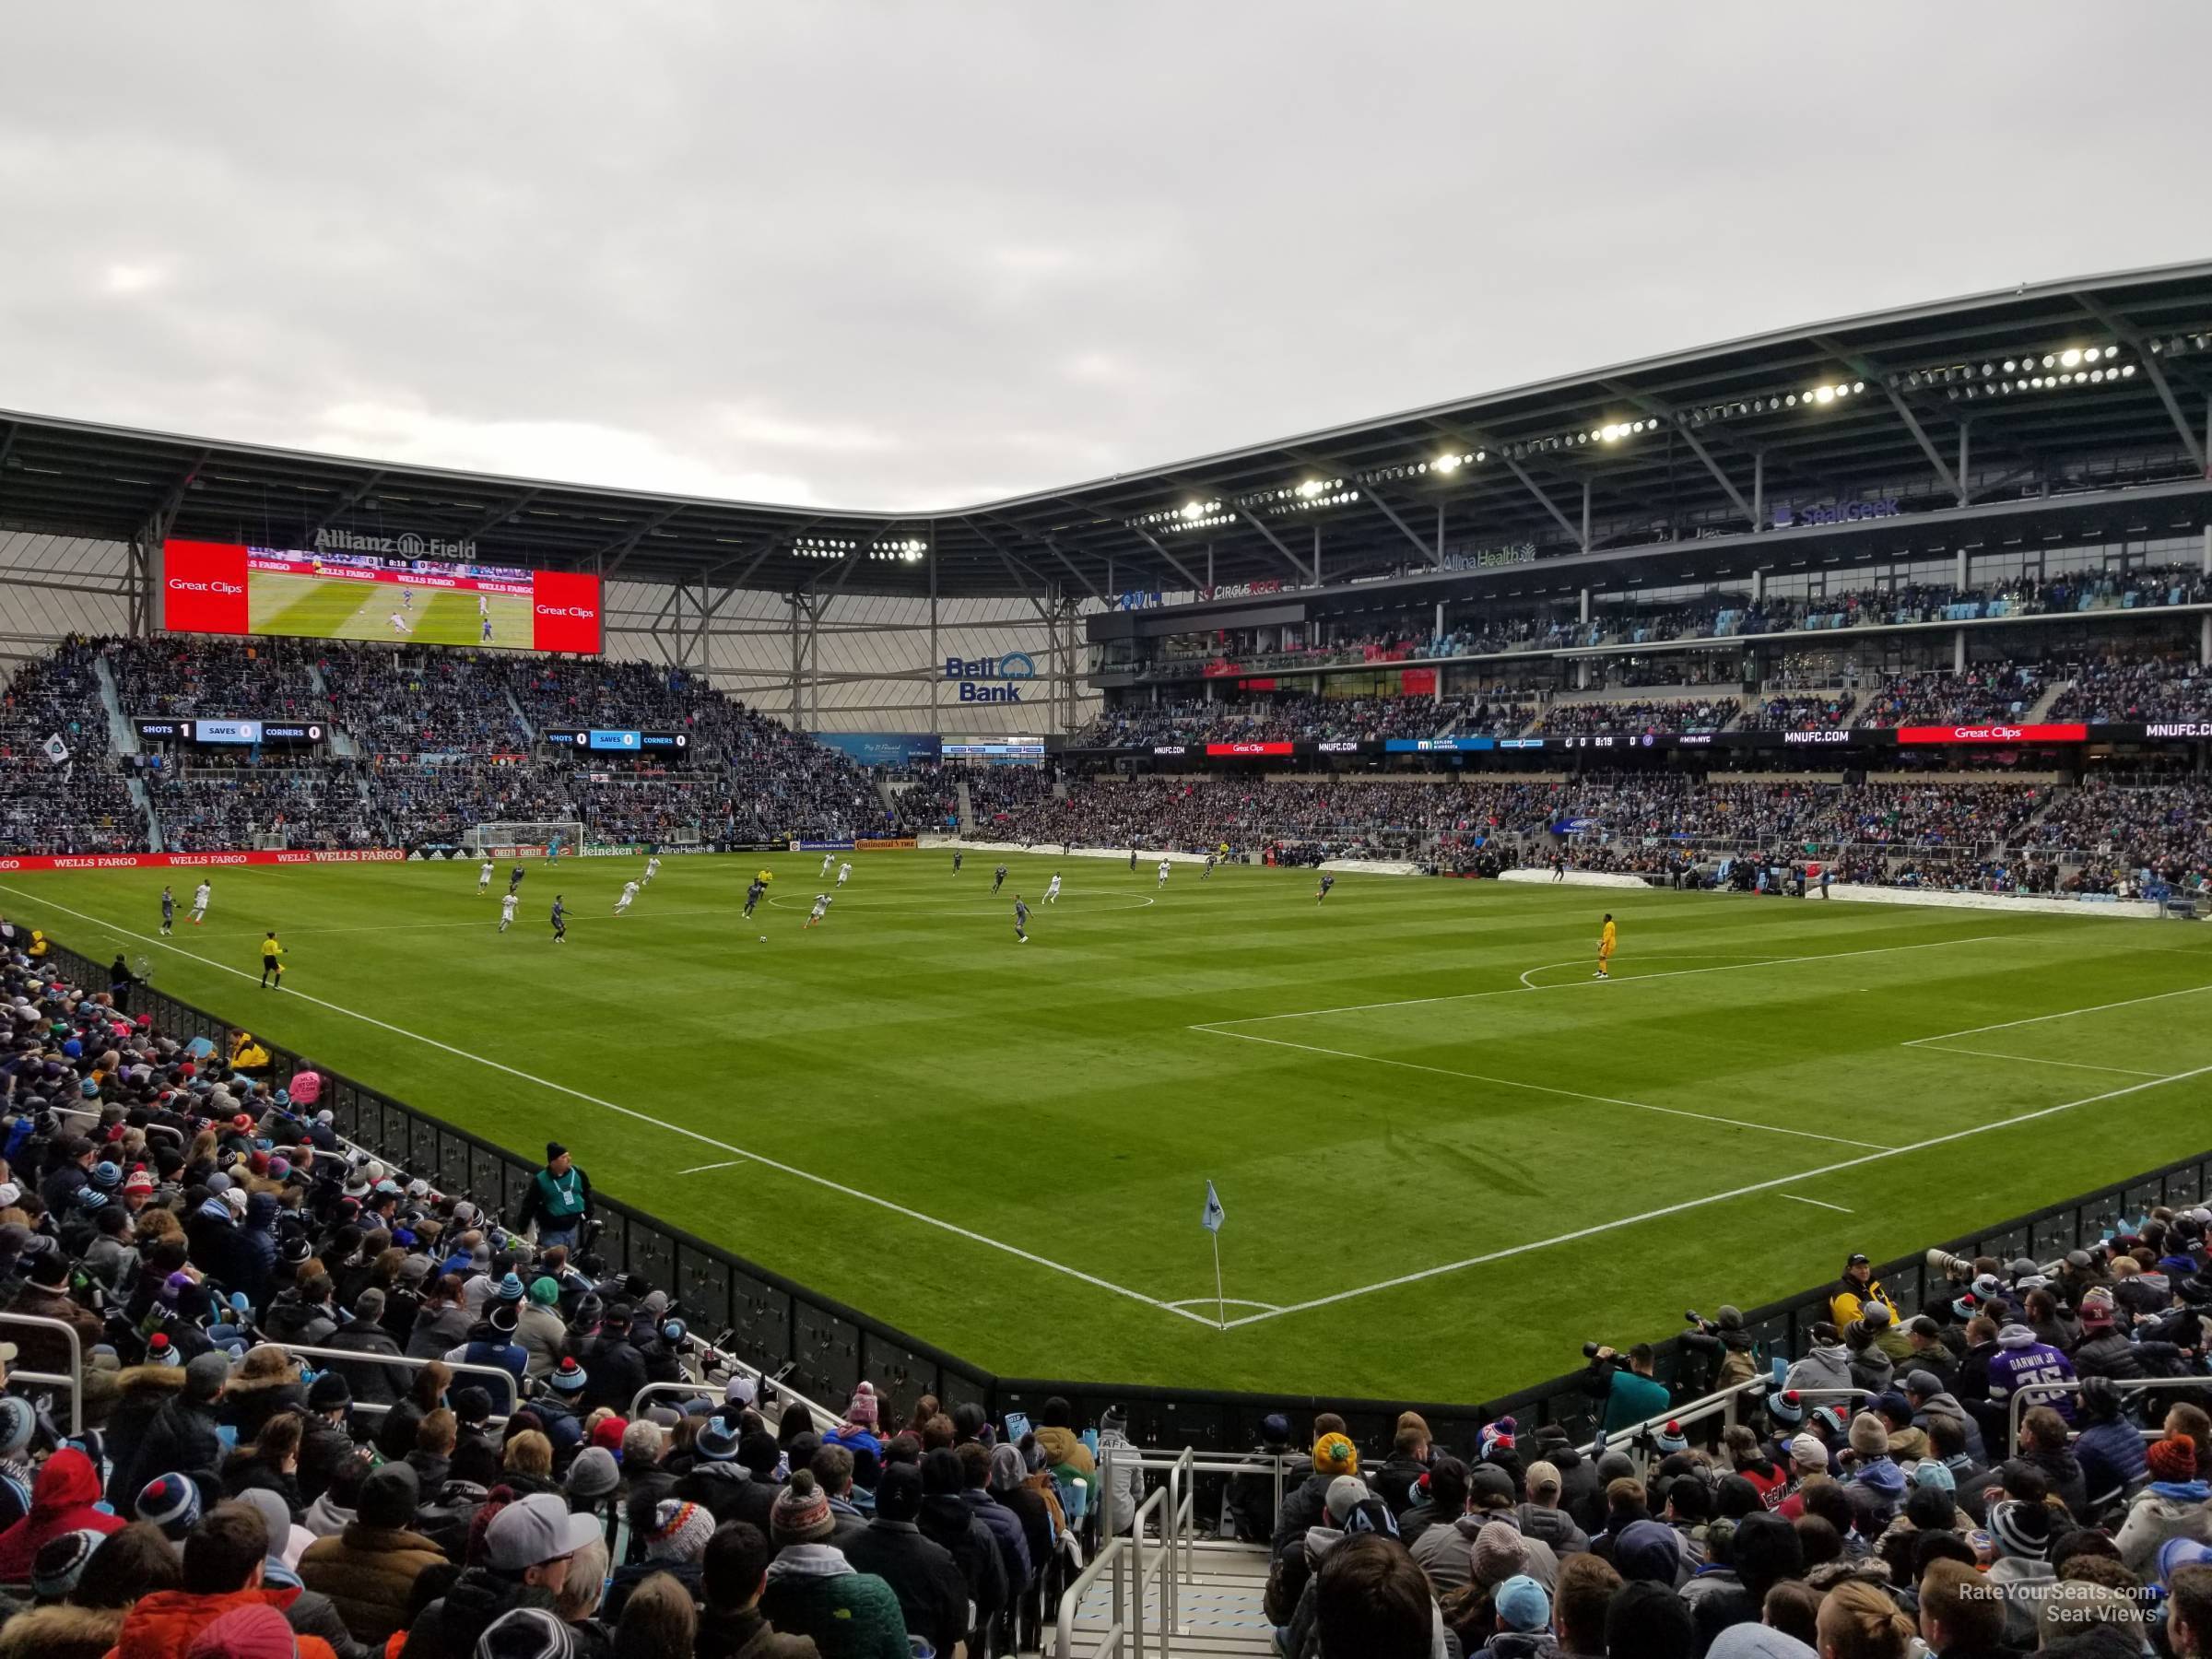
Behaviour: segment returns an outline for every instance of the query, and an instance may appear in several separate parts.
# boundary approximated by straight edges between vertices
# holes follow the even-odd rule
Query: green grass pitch
[[[88,955],[147,954],[162,986],[524,1153],[564,1139],[603,1189],[1002,1373],[1477,1401],[1573,1368],[1583,1338],[1625,1342],[1677,1329],[1683,1308],[1755,1304],[1830,1278],[1851,1249],[1894,1255],[2196,1152],[2212,1137],[2212,931],[2105,919],[1694,894],[1344,876],[1320,905],[1310,872],[1181,866],[1158,888],[1152,862],[1010,857],[1006,890],[991,894],[994,853],[862,853],[825,926],[803,931],[820,855],[672,858],[628,916],[611,907],[640,858],[532,861],[517,927],[502,937],[472,864],[216,869],[210,923],[156,939],[162,871],[0,876],[0,906]],[[290,949],[286,992],[256,989],[258,935],[274,924]],[[1223,1200],[1224,1329],[1201,1205],[1209,1177]],[[1621,927],[1614,981],[1590,980],[1601,913]],[[765,864],[776,879],[755,924],[738,919],[746,877]],[[546,911],[559,889],[575,912],[567,946],[551,945]],[[1014,891],[1033,905],[1030,944],[1013,937]],[[1053,869],[1066,877],[1058,905],[1041,902]],[[197,873],[168,872],[183,906]]]

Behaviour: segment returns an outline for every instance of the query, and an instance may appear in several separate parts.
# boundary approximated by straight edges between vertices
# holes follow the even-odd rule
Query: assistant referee
[[[281,959],[285,951],[273,929],[268,930],[261,946],[262,962],[261,988],[270,988],[273,982],[276,989],[281,987],[281,980],[284,969]]]

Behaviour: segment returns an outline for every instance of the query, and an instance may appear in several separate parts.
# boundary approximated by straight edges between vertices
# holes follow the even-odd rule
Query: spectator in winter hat
[[[865,1380],[857,1385],[843,1419],[824,1437],[825,1441],[855,1450],[865,1447],[881,1457],[882,1441],[878,1432],[878,1401],[871,1383]]]
[[[2116,1536],[2123,1562],[2140,1577],[2152,1572],[2161,1546],[2177,1537],[2212,1543],[2212,1492],[2199,1469],[2194,1443],[2171,1435],[2153,1443],[2146,1452],[2150,1482],[2134,1500]]]
[[[105,1535],[81,1529],[51,1536],[36,1552],[30,1575],[30,1586],[39,1605],[47,1606],[70,1597]]]
[[[572,1509],[580,1512],[595,1512],[615,1495],[620,1484],[620,1471],[613,1454],[601,1445],[587,1445],[572,1459],[563,1483]]]
[[[199,1485],[184,1475],[171,1473],[158,1477],[138,1493],[134,1506],[139,1519],[158,1528],[173,1543],[181,1543],[197,1523],[204,1508]]]
[[[832,1524],[826,1498],[815,1485],[811,1471],[801,1469],[775,1502],[771,1526],[779,1552],[770,1565],[760,1607],[771,1625],[782,1633],[812,1636],[828,1655],[894,1654],[907,1638],[898,1599],[884,1579],[860,1572],[827,1541]]]

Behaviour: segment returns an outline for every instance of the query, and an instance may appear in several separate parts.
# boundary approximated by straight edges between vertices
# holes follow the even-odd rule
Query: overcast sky
[[[16,6],[0,46],[0,407],[404,461],[783,501],[901,509],[969,504],[1766,328],[2017,283],[2212,254],[2203,80],[2212,7],[2147,5],[2116,34],[2113,14],[2085,5],[1675,6],[962,4],[243,6],[203,0],[183,7]]]

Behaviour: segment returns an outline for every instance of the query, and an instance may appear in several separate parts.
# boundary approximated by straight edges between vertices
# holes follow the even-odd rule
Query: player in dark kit
[[[174,917],[175,900],[171,888],[166,884],[162,890],[160,902],[161,910],[161,923],[159,933],[165,936],[172,933]]]
[[[1002,864],[997,866],[994,873],[994,886],[992,890],[994,894],[999,890],[1007,874],[1006,867]]]
[[[1321,876],[1316,897],[1317,903],[1324,900],[1334,884],[1335,877],[1329,874],[1324,874]]]
[[[525,872],[523,865],[518,861],[511,870],[509,889],[511,893],[516,891],[524,879]]]
[[[1136,845],[1132,841],[1129,853],[1129,870],[1134,874],[1137,868],[1138,855]]]
[[[765,891],[765,885],[757,877],[748,885],[743,913],[744,918],[749,919],[753,916],[757,904]]]
[[[557,944],[565,942],[566,931],[566,913],[561,895],[557,895],[550,912],[550,919],[554,932],[553,942]]]
[[[1027,943],[1026,924],[1030,913],[1029,908],[1018,892],[1014,907],[1015,922],[1015,931],[1018,941]]]
[[[962,865],[963,858],[963,853],[956,850],[953,861],[953,869],[956,876],[959,873]]]

